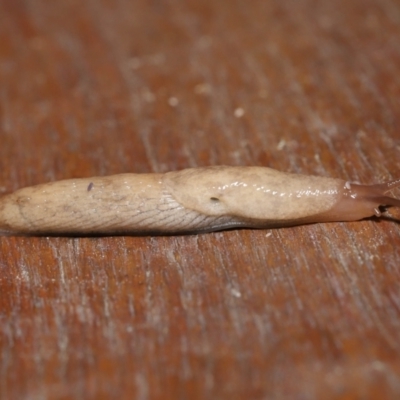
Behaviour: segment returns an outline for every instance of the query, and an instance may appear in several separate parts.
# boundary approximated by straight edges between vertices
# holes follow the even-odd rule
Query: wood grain
[[[400,4],[395,0],[287,0],[221,1],[75,0],[0,0],[0,184],[2,193],[50,180],[130,172],[160,172],[188,167],[223,164],[268,166],[276,169],[374,183],[400,176]],[[201,235],[169,237],[0,237],[0,399],[8,399],[378,399],[397,399],[400,395],[400,234],[398,222],[370,220],[360,222],[321,224],[274,230],[241,230]]]

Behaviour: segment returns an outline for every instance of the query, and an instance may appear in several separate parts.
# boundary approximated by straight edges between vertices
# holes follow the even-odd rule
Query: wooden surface
[[[224,164],[268,166],[285,171],[329,176],[367,183],[380,182],[400,176],[400,3],[396,0],[251,0],[159,0],[0,0],[0,186],[3,193],[22,187],[56,179],[130,172],[160,172],[188,167]],[[0,237],[0,399],[63,399],[400,399],[400,225],[392,220],[371,221],[323,224],[275,230],[241,230],[192,236],[71,238],[65,237]]]

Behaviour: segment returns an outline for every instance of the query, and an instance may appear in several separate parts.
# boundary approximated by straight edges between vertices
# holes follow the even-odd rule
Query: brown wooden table
[[[280,170],[334,177],[369,183],[400,177],[400,3],[396,0],[251,0],[158,0],[0,0],[0,184],[3,194],[21,187],[57,179],[129,172],[161,172],[189,167],[224,164],[269,166]],[[360,222],[321,224],[274,230],[243,230],[178,237],[0,237],[0,399],[97,399],[400,399],[400,230],[397,222],[372,219]]]

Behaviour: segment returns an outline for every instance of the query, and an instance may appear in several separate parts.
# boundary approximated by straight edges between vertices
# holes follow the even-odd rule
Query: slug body
[[[240,227],[261,228],[276,227],[318,222],[357,220],[379,214],[379,206],[400,206],[400,200],[385,196],[386,192],[400,185],[400,180],[382,184],[368,186],[349,183],[339,179],[284,173],[269,168],[257,167],[232,167],[220,166],[189,169],[161,174],[122,174],[113,176],[63,180],[21,189],[0,198],[0,230],[7,233],[79,235],[102,234],[168,234],[205,232]]]

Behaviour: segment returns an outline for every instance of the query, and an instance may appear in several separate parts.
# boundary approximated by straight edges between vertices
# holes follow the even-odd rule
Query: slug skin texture
[[[7,234],[94,235],[135,234],[172,234],[205,232],[239,227],[258,228],[268,228],[318,222],[357,220],[379,214],[379,206],[400,206],[400,200],[385,196],[386,192],[400,185],[400,180],[374,185],[356,185],[337,179],[286,173],[263,167],[238,167],[216,166],[217,167],[194,168],[160,174],[123,174],[111,176],[63,180],[21,189],[0,198],[0,230]]]

